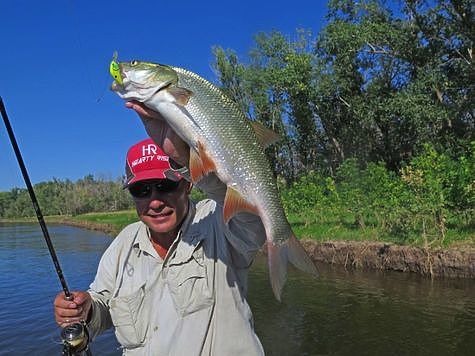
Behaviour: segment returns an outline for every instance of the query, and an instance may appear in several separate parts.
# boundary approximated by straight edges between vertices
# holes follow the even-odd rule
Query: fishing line
[[[102,91],[99,96],[96,96],[93,83],[89,71],[88,73],[85,67],[87,66],[90,67],[87,63],[87,57],[80,54],[85,54],[84,47],[80,38],[79,23],[78,17],[76,15],[76,11],[75,7],[74,0],[70,0],[70,12],[73,35],[76,49],[81,56],[83,64],[87,65],[79,65],[80,69],[83,74],[83,78],[87,78],[86,80],[88,84],[90,93],[92,97],[96,98],[95,102],[98,103],[101,101],[105,94],[107,87],[107,83],[103,87]],[[108,80],[108,75],[106,70],[105,73],[105,80]]]
[[[96,98],[96,103],[100,103],[102,100],[107,90],[108,88],[109,90],[109,83],[110,81],[109,76],[109,72],[108,74],[106,70],[105,72],[106,72],[104,76],[104,82],[103,89],[101,93],[97,99]]]

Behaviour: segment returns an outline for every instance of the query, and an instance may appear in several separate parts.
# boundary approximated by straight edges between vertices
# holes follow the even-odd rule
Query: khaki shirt
[[[223,222],[222,204],[226,187],[212,177],[207,179],[208,196],[214,197],[195,204],[191,202],[188,214],[177,237],[163,261],[150,243],[148,228],[141,222],[129,225],[118,235],[102,256],[95,279],[89,291],[93,298],[92,317],[88,325],[88,329],[93,338],[114,325],[116,335],[126,355],[264,355],[263,348],[254,331],[252,314],[246,299],[248,270],[257,251],[265,242],[265,231],[258,216],[244,213],[236,215],[226,226]]]

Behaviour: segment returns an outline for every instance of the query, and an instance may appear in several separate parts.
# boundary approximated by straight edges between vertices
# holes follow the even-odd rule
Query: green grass
[[[354,219],[350,216],[345,217],[342,222],[335,218],[327,216],[318,218],[309,214],[290,214],[288,218],[291,225],[296,235],[300,238],[312,239],[320,241],[338,240],[349,241],[372,241],[389,242],[404,245],[411,245],[422,246],[424,242],[420,236],[408,236],[404,237],[396,235],[390,235],[383,233],[373,226],[360,227],[353,224]],[[114,225],[115,231],[119,231],[128,224],[137,221],[136,211],[131,210],[111,213],[93,213],[76,216],[72,220]],[[472,229],[467,230],[459,229],[453,227],[447,230],[445,241],[434,247],[471,246],[475,246],[475,235]]]
[[[27,217],[5,218],[0,218],[0,223],[6,224],[25,223],[38,223],[36,216],[34,217]],[[45,216],[44,219],[46,223],[60,223],[64,221],[65,217],[66,216],[54,215],[52,216]]]
[[[128,211],[123,211],[103,213],[89,213],[76,216],[71,218],[71,220],[78,221],[84,221],[102,224],[109,224],[121,229],[127,225],[134,222],[138,221],[137,214],[135,210],[126,210]]]
[[[370,241],[389,242],[404,245],[408,245],[423,246],[424,242],[421,236],[409,235],[410,236],[392,235],[384,234],[375,227],[370,225],[363,227],[358,226],[353,223],[354,219],[350,216],[346,216],[342,220],[328,215],[322,216],[318,216],[308,213],[300,214],[289,214],[288,219],[296,235],[300,238],[313,239],[319,241],[341,240],[346,241]],[[49,216],[45,218],[47,223],[64,223],[71,222],[81,224],[86,227],[91,227],[91,225],[97,225],[109,226],[103,230],[114,236],[125,226],[138,220],[135,210],[124,211],[101,213],[91,213],[74,216]],[[433,244],[433,247],[458,247],[468,246],[475,247],[475,234],[473,229],[459,229],[455,226],[451,226],[447,231],[445,241]],[[17,219],[1,219],[0,223],[37,223],[36,218],[19,218]]]
[[[312,239],[319,241],[341,240],[346,241],[375,241],[392,243],[403,245],[424,246],[425,241],[422,236],[412,233],[405,235],[393,233],[393,234],[382,231],[370,223],[363,227],[355,225],[353,216],[348,215],[343,218],[338,218],[325,214],[320,216],[306,212],[299,214],[292,213],[288,215],[288,219],[296,235],[300,238]],[[439,237],[429,236],[428,237],[432,247],[459,247],[468,246],[475,247],[475,232],[473,228],[470,228],[453,225],[448,227],[444,240],[442,242]]]
[[[72,224],[103,231],[113,236],[114,236],[123,229],[127,225],[138,221],[136,210],[125,210],[127,211],[90,213],[73,216],[48,216],[44,218],[47,224]],[[0,219],[0,223],[8,224],[23,223],[38,223],[37,218],[35,217],[27,217],[23,218]]]

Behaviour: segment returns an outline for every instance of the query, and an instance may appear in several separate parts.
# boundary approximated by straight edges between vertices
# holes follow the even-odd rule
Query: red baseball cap
[[[126,165],[125,169],[126,173],[126,179],[124,185],[125,188],[134,183],[140,181],[154,179],[166,179],[179,180],[184,177],[170,165],[170,158],[163,151],[153,140],[149,138],[142,141],[130,147],[127,153],[126,160]]]

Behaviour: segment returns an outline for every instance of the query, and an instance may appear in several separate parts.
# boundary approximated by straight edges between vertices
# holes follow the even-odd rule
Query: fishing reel
[[[70,325],[64,328],[61,333],[61,339],[63,346],[62,356],[92,356],[91,352],[89,348],[89,335],[86,327],[84,322],[83,322]]]

